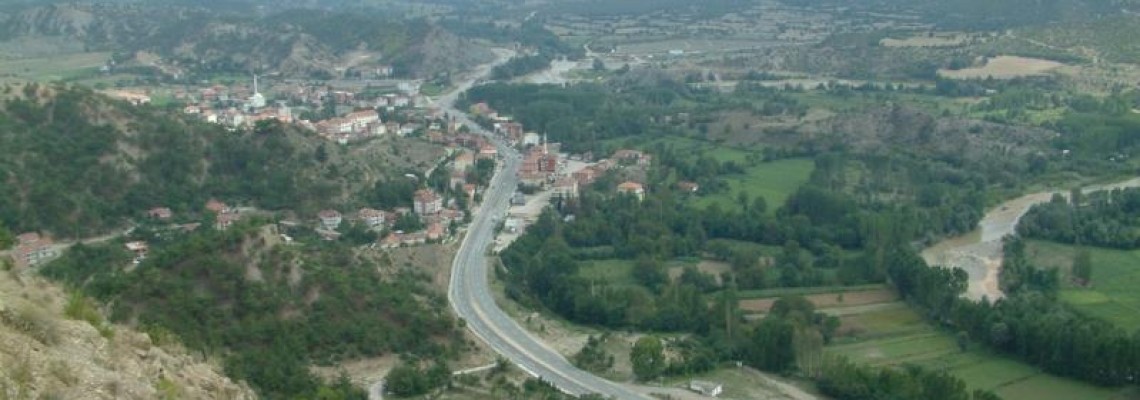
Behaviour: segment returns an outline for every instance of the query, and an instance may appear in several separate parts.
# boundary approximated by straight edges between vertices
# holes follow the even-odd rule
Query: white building
[[[321,222],[322,227],[327,230],[334,230],[339,226],[342,221],[342,215],[338,211],[334,210],[324,210],[319,212],[318,216]]]

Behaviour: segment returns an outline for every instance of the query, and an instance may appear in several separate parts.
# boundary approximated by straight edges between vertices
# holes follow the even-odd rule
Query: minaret
[[[255,94],[259,93],[258,90],[257,74],[253,74],[253,93]]]
[[[547,138],[547,134],[544,130],[543,139],[543,153],[544,155],[548,154],[548,148],[547,144],[548,144]]]

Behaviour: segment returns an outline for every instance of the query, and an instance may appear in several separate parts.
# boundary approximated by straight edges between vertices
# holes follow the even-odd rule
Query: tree
[[[15,240],[13,236],[10,231],[5,228],[4,226],[0,226],[0,249],[5,249],[13,245]]]
[[[599,58],[594,58],[592,66],[592,70],[600,72],[606,70],[606,67],[603,61]]]
[[[651,336],[646,336],[639,339],[634,345],[630,355],[633,371],[638,380],[645,381],[651,380],[657,378],[664,370],[666,366],[662,344],[659,339]]]
[[[746,360],[751,366],[765,371],[778,372],[786,371],[794,365],[795,361],[794,333],[795,329],[793,325],[779,317],[769,316],[763,320],[753,332],[751,342],[746,351]]]
[[[1080,248],[1074,258],[1072,265],[1072,275],[1074,279],[1078,280],[1081,285],[1086,285],[1091,281],[1092,267],[1091,254],[1089,250],[1085,248]]]

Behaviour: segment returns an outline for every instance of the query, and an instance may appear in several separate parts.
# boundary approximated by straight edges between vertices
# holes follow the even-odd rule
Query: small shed
[[[723,391],[723,384],[708,381],[696,380],[692,380],[689,384],[689,389],[700,394],[711,397],[718,397]]]

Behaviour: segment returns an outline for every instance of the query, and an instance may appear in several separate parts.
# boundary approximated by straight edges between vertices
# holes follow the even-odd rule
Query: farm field
[[[1077,381],[1047,374],[1030,365],[989,353],[972,345],[963,352],[952,334],[932,328],[914,311],[901,302],[862,313],[842,316],[839,337],[827,349],[830,353],[846,356],[854,362],[884,366],[910,363],[937,370],[943,370],[964,380],[970,389],[989,389],[1008,400],[1097,399],[1129,399],[1135,394],[1124,390],[1098,387]]]
[[[1088,288],[1071,285],[1068,272],[1076,250],[1074,246],[1041,241],[1030,241],[1026,251],[1030,260],[1042,267],[1056,267],[1060,269],[1066,286],[1061,290],[1061,298],[1076,308],[1093,316],[1103,318],[1130,332],[1140,329],[1140,293],[1135,289],[1140,283],[1140,250],[1129,251],[1089,247],[1093,266],[1091,284]]]

